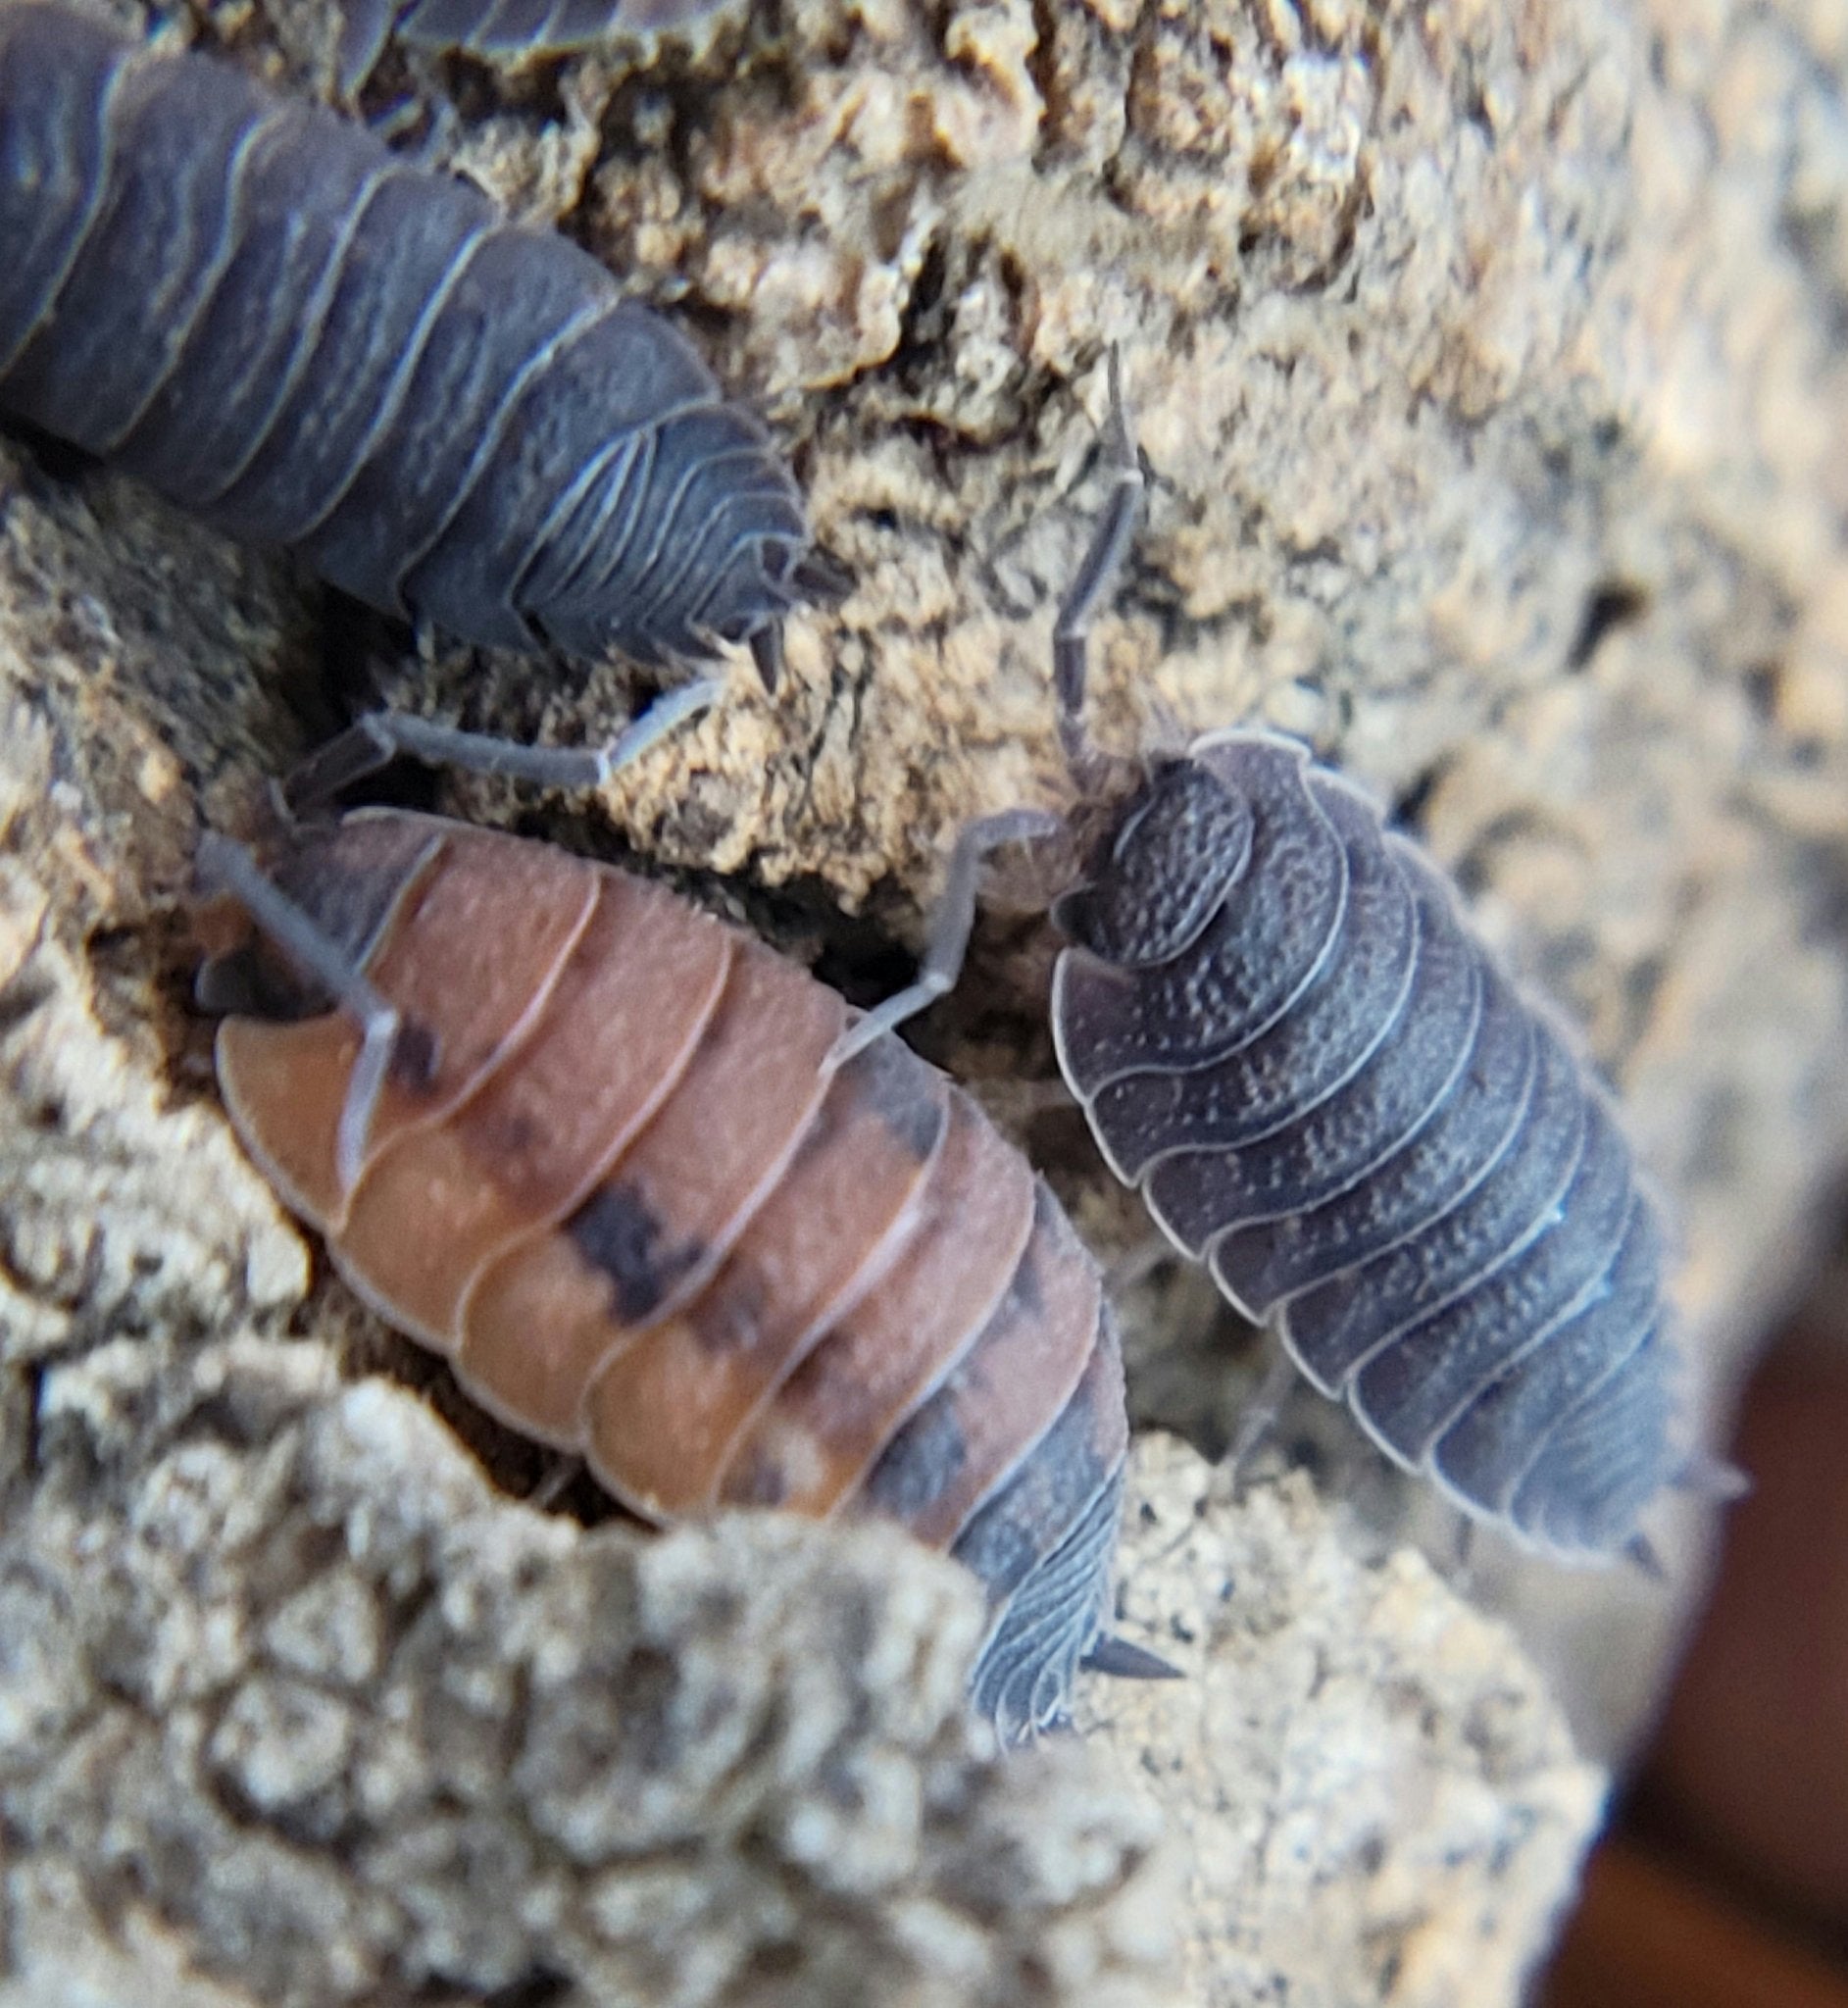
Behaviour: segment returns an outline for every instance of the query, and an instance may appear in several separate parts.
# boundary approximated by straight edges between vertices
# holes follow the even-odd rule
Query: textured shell
[[[1247,1316],[1275,1322],[1295,1362],[1324,1394],[1343,1398],[1391,1457],[1433,1478],[1468,1511],[1561,1555],[1606,1555],[1633,1536],[1639,1512],[1678,1469],[1672,1438],[1674,1355],[1662,1297],[1662,1230],[1603,1094],[1544,1013],[1523,998],[1475,938],[1435,868],[1356,791],[1288,741],[1229,730],[1158,769],[1119,822],[1089,883],[1062,902],[1058,917],[1077,944],[1062,952],[1054,982],[1054,1027],[1062,1068],[1117,1176],[1139,1187],[1159,1224]]]
[[[436,52],[460,52],[510,63],[570,52],[621,37],[646,41],[674,30],[693,29],[737,7],[739,0],[346,0],[336,57],[336,88],[348,98],[365,82],[390,39]]]
[[[607,271],[564,238],[510,226],[475,188],[403,164],[367,131],[320,108],[275,99],[234,70],[200,56],[154,54],[58,8],[0,5],[0,407],[125,468],[182,505],[247,540],[294,546],[321,575],[370,604],[486,644],[691,660],[771,629],[793,598],[808,536],[794,485],[755,419],[724,401],[698,355],[665,320],[622,296]]]
[[[324,1232],[338,1271],[394,1325],[446,1356],[475,1398],[524,1433],[582,1455],[613,1495],[658,1523],[739,1504],[893,1521],[968,1565],[987,1588],[992,1624],[974,1676],[974,1698],[1012,1741],[1061,1716],[1077,1664],[1105,1618],[1126,1436],[1120,1350],[1097,1268],[1044,1185],[964,1093],[888,1034],[830,1075],[823,1062],[850,1018],[847,1005],[804,971],[657,886],[548,846],[398,811],[369,811],[294,834],[272,868],[277,881],[437,1045],[430,1077],[387,1085],[357,1180],[341,1190],[333,1151],[359,1037],[347,1017],[326,1012],[245,940],[207,967],[206,993],[263,1006],[220,1028],[219,1078],[239,1136],[293,1208]]]

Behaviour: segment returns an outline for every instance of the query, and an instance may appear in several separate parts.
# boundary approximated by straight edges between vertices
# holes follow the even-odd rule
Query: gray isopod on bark
[[[1323,1393],[1342,1399],[1393,1459],[1435,1480],[1464,1509],[1560,1554],[1608,1554],[1633,1537],[1639,1514],[1674,1472],[1673,1354],[1662,1296],[1662,1230],[1606,1097],[1544,1012],[1524,998],[1464,920],[1450,888],[1419,847],[1384,828],[1374,805],[1296,745],[1256,732],[1228,731],[1198,740],[1185,758],[1157,767],[1059,917],[1074,942],[1057,965],[1052,1015],[1060,1064],[1113,1171],[1140,1191],[1159,1225],[1252,1320],[1274,1323],[1293,1361]]]
[[[782,614],[808,590],[808,529],[795,485],[757,419],[727,401],[687,340],[563,236],[513,226],[472,185],[405,165],[369,132],[321,108],[278,99],[222,62],[144,49],[64,9],[27,3],[0,8],[0,408],[114,463],[234,535],[293,547],[323,577],[371,605],[491,645],[620,651],[647,665],[711,658],[720,643],[748,642],[772,681]]]
[[[1140,516],[1141,475],[1119,403],[1113,415],[1118,478],[1112,503],[1062,612],[1055,644],[1060,720],[1080,800],[1073,817],[1040,817],[1037,834],[1089,852],[1052,915],[1069,941],[1055,967],[1051,1010],[1058,1063],[1114,1173],[1141,1192],[1159,1226],[1243,1314],[1275,1327],[1292,1361],[1324,1395],[1342,1399],[1394,1461],[1432,1480],[1465,1511],[1561,1558],[1644,1554],[1639,1516],[1666,1484],[1724,1491],[1727,1479],[1677,1444],[1677,1353],[1663,1290],[1663,1230],[1606,1094],[1550,1015],[1499,969],[1436,866],[1361,792],[1295,743],[1258,730],[1220,730],[1146,766],[1102,755],[1081,729],[1088,618],[1116,576]],[[887,1029],[949,986],[967,939],[979,856],[1022,833],[1021,813],[965,830],[921,980],[868,1021]]]
[[[336,89],[350,98],[372,74],[389,40],[396,39],[411,47],[510,61],[571,53],[621,36],[648,40],[674,30],[695,30],[734,5],[734,0],[347,0],[342,10],[335,72]]]

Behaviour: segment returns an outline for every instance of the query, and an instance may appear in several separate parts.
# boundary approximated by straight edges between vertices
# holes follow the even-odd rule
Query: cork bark
[[[523,1504],[541,1467],[341,1291],[236,1151],[212,1093],[208,1030],[189,1010],[184,893],[197,829],[240,825],[264,784],[356,705],[380,699],[531,737],[600,737],[642,689],[627,672],[411,644],[68,453],[0,440],[0,2001],[1114,2001],[1513,2002],[1598,1814],[1603,1756],[1646,1708],[1698,1570],[1699,1529],[1670,1528],[1671,1585],[1520,1566],[1491,1545],[1453,1586],[1403,1544],[1426,1508],[1307,1394],[1243,1497],[1209,1470],[1257,1370],[1255,1347],[1198,1280],[1166,1269],[1123,1292],[1139,1444],[1125,1540],[1124,1620],[1188,1673],[1163,1689],[1090,1688],[1083,1737],[999,1762],[957,1706],[976,1615],[960,1573],[903,1544],[760,1518],[660,1538]],[[901,979],[956,827],[973,813],[1067,797],[1047,695],[1051,614],[1095,508],[1105,349],[1119,347],[1152,483],[1149,525],[1097,639],[1094,728],[1116,748],[1235,721],[1295,730],[1400,807],[1465,885],[1491,938],[1582,1023],[1679,1225],[1678,1295],[1698,1382],[1720,1393],[1778,1296],[1848,1133],[1848,35],[1823,6],[1185,4],[791,0],[719,22],[704,49],[611,50],[520,75],[388,56],[363,109],[540,222],[557,221],[687,326],[786,439],[849,596],[791,622],[785,688],[770,702],[739,665],[729,702],[587,804],[443,783],[438,801],[668,872],[866,996]],[[1012,1123],[1106,1255],[1141,1232],[1068,1111],[1044,1106],[1046,929],[997,898],[963,987],[919,1036]],[[324,0],[201,9],[192,29],[286,89],[325,88],[333,16]]]

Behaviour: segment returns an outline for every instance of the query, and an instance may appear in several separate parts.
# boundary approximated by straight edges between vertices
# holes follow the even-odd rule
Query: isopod
[[[616,1499],[657,1524],[742,1505],[895,1523],[966,1565],[985,1586],[990,1622],[972,1676],[972,1700],[1014,1742],[1060,1722],[1081,1659],[1121,1674],[1169,1671],[1137,1648],[1104,1635],[1127,1437],[1119,1339],[1098,1269],[1048,1189],[968,1095],[889,1035],[832,1063],[856,1013],[804,970],[656,884],[541,843],[398,810],[363,810],[290,829],[262,855],[208,836],[201,877],[228,897],[205,908],[201,999],[219,1010],[218,1076],[236,1133],[290,1207],[324,1235],[337,1271],[391,1324],[446,1357],[471,1394],[521,1433],[582,1457]]]
[[[1055,628],[1060,727],[1082,800],[1074,818],[1041,817],[1041,834],[1066,838],[1104,826],[1052,916],[1069,942],[1055,964],[1051,1008],[1058,1065],[1112,1171],[1140,1193],[1173,1245],[1209,1270],[1234,1308],[1278,1331],[1288,1358],[1324,1395],[1342,1399],[1392,1460],[1432,1480],[1468,1514],[1562,1559],[1647,1552],[1637,1521],[1665,1484],[1727,1486],[1676,1445],[1678,1359],[1663,1286],[1664,1231],[1608,1097],[1556,1021],[1497,965],[1436,865],[1358,789],[1284,737],[1245,728],[1208,732],[1179,756],[1124,764],[1091,746],[1081,728],[1088,621],[1120,568],[1140,517],[1141,479],[1112,363],[1114,496]],[[969,933],[979,856],[1020,831],[1020,815],[964,832],[921,980],[869,1016],[856,1038],[890,1029],[951,984]],[[1127,790],[1105,779],[1133,765]]]
[[[322,577],[377,609],[434,623],[478,643],[597,655],[612,647],[648,666],[712,658],[720,643],[750,643],[767,682],[774,680],[781,615],[809,589],[808,533],[796,487],[756,418],[725,400],[689,342],[565,237],[510,225],[473,185],[404,164],[368,131],[321,108],[279,99],[212,58],[153,52],[59,7],[0,6],[0,408],[119,466],[245,540],[294,547]]]
[[[737,0],[347,0],[342,9],[334,83],[341,97],[351,98],[375,69],[388,41],[395,38],[409,46],[438,52],[459,52],[507,62],[574,52],[620,36],[646,40],[676,30],[692,30],[735,5]]]

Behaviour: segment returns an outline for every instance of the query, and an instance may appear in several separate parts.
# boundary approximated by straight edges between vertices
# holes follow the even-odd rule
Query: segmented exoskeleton
[[[716,16],[740,6],[740,0],[345,0],[336,60],[336,89],[350,98],[370,75],[390,39],[436,52],[459,52],[503,61],[566,54],[620,37],[645,41],[675,30],[698,28]]]
[[[1104,827],[1075,886],[1053,909],[1071,942],[1056,965],[1051,1011],[1059,1064],[1115,1174],[1140,1189],[1161,1228],[1251,1319],[1274,1323],[1293,1361],[1324,1394],[1343,1398],[1393,1459],[1435,1480],[1465,1510],[1561,1557],[1605,1556],[1636,1542],[1638,1517],[1661,1488],[1700,1471],[1674,1443],[1676,1354],[1663,1292],[1662,1228],[1605,1095],[1568,1038],[1495,963],[1437,868],[1358,790],[1290,742],[1259,731],[1217,731],[1138,772],[1127,793],[1108,788],[1126,767],[1092,748],[1081,729],[1087,620],[1119,569],[1140,514],[1141,475],[1119,404],[1112,417],[1118,486],[1060,620],[1055,666],[1062,724],[1086,828]],[[966,939],[981,851],[1021,833],[1019,812],[997,831],[966,831],[923,979],[868,1020],[888,1029],[950,984]],[[1041,833],[1069,840],[1074,825],[1041,816]]]
[[[1633,1536],[1640,1511],[1673,1474],[1672,1350],[1662,1293],[1662,1230],[1609,1104],[1564,1036],[1496,965],[1426,855],[1384,828],[1373,803],[1291,742],[1229,731],[1197,741],[1185,759],[1158,765],[1060,918],[1074,941],[1056,968],[1052,1017],[1060,1063],[1116,1175],[1140,1188],[1157,1222],[1251,1319],[1274,1323],[1293,1360],[1323,1393],[1342,1398],[1396,1461],[1433,1477],[1463,1507],[1560,1554],[1610,1553]]]
[[[238,1134],[291,1206],[324,1232],[339,1272],[391,1323],[449,1358],[465,1387],[518,1431],[584,1457],[609,1491],[651,1521],[674,1521],[734,1504],[894,1522],[967,1565],[986,1587],[991,1624],[971,1681],[974,1701],[1014,1741],[1062,1719],[1075,1670],[1106,1619],[1127,1433],[1117,1333],[1097,1268],[1048,1190],[969,1097],[888,1035],[836,1068],[830,1055],[856,1013],[804,971],[657,885],[542,844],[399,811],[364,811],[281,838],[264,859],[209,838],[206,873],[298,954],[280,963],[228,907],[206,916],[220,951],[201,977],[202,997],[233,1012],[218,1034],[219,1079]],[[328,975],[344,1008],[297,969]]]
[[[605,269],[562,237],[513,226],[472,185],[404,165],[367,131],[317,107],[278,100],[224,63],[134,47],[79,16],[36,3],[0,6],[0,408],[116,463],[237,536],[295,547],[322,576],[378,609],[430,621],[477,643],[597,654],[611,646],[645,664],[711,657],[720,642],[750,641],[770,679],[781,615],[803,592],[808,534],[795,487],[756,419],[725,401],[697,354],[664,319],[622,295]]]

